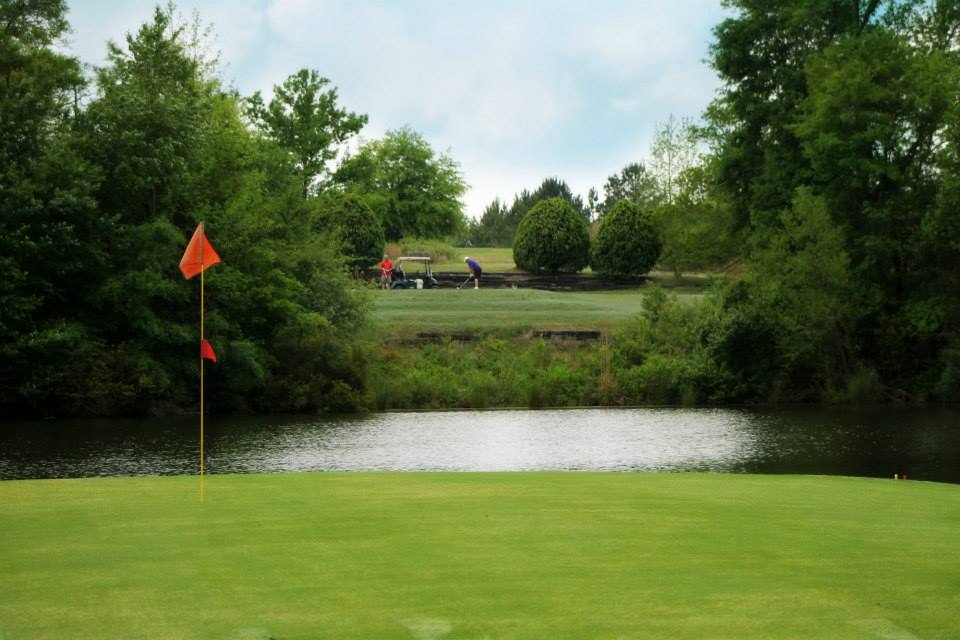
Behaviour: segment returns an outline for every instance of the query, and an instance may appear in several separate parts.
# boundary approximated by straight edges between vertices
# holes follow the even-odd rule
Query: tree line
[[[64,0],[0,2],[0,350],[0,411],[5,415],[90,415],[168,413],[196,405],[198,291],[178,275],[177,262],[197,221],[206,221],[208,235],[225,261],[212,272],[207,292],[207,330],[220,359],[210,372],[210,409],[271,411],[351,409],[362,406],[371,347],[363,338],[368,299],[348,276],[348,267],[378,261],[385,240],[431,232],[451,235],[464,227],[462,197],[466,186],[457,164],[407,127],[389,132],[380,140],[359,140],[354,153],[341,154],[343,143],[357,137],[368,119],[341,106],[336,89],[315,71],[302,69],[277,85],[269,101],[258,93],[245,97],[219,80],[217,60],[208,55],[203,26],[178,19],[173,4],[156,8],[150,19],[119,43],[108,42],[106,64],[89,72],[56,45],[69,29]]]
[[[657,255],[657,263],[679,275],[684,271],[722,267],[740,257],[739,240],[732,227],[730,207],[720,192],[716,179],[716,159],[708,148],[703,126],[695,124],[691,118],[678,119],[671,115],[666,121],[657,125],[649,160],[632,162],[608,177],[600,192],[590,187],[585,201],[580,195],[575,195],[565,181],[558,177],[548,177],[533,191],[525,189],[515,195],[509,207],[498,198],[488,205],[479,219],[468,221],[465,236],[466,243],[476,246],[514,247],[520,223],[536,204],[550,198],[561,198],[597,233],[602,222],[618,203],[627,202],[640,208],[656,229],[662,243],[662,252]]]
[[[709,59],[725,86],[705,113],[701,136],[711,150],[706,166],[713,196],[728,213],[728,230],[737,240],[747,274],[723,287],[698,308],[683,308],[668,300],[652,299],[646,317],[635,326],[637,349],[618,364],[634,371],[640,389],[650,383],[676,400],[686,395],[703,400],[918,402],[960,400],[960,112],[960,5],[951,0],[791,0],[774,4],[750,0],[728,0],[733,15],[716,26]]]

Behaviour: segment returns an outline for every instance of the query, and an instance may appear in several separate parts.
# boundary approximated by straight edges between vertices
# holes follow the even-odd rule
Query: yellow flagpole
[[[201,290],[200,313],[201,352],[200,359],[200,458],[199,462],[200,482],[200,502],[203,503],[204,499],[204,360],[202,352],[202,345],[204,338],[204,273],[201,269]]]

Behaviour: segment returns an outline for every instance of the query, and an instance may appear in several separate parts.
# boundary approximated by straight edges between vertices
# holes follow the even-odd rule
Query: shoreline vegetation
[[[723,629],[726,638],[778,638],[953,637],[957,609],[955,523],[960,497],[957,485],[841,477],[722,474],[498,473],[360,473],[209,475],[204,504],[198,504],[196,476],[0,481],[0,562],[7,578],[0,585],[2,632],[11,638],[68,637],[74,640],[197,638],[466,638],[705,638]]]
[[[367,406],[376,410],[395,410],[631,406],[723,406],[735,404],[882,404],[898,400],[877,384],[849,384],[828,389],[790,389],[788,380],[769,375],[771,363],[764,362],[763,343],[748,346],[759,351],[732,366],[722,359],[733,343],[743,340],[739,325],[729,326],[722,315],[719,286],[732,280],[725,276],[676,279],[660,273],[643,288],[585,292],[495,289],[467,290],[377,291],[372,306],[376,360],[372,361]]]

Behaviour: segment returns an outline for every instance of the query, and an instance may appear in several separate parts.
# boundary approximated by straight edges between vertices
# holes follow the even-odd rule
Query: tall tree
[[[683,271],[711,269],[724,265],[741,255],[738,234],[734,232],[730,214],[730,206],[717,184],[715,175],[716,163],[714,156],[705,155],[700,158],[700,163],[685,169],[675,180],[676,191],[670,203],[664,202],[653,208],[653,216],[659,227],[664,241],[660,262],[678,277]]]
[[[575,195],[565,181],[557,177],[550,177],[543,180],[534,192],[526,189],[515,195],[510,207],[494,212],[489,206],[485,215],[490,214],[489,220],[491,224],[489,231],[490,237],[496,246],[512,246],[516,230],[528,211],[541,201],[549,198],[558,197],[566,201],[584,221],[590,222],[592,208],[584,204],[583,200],[579,195]],[[481,218],[481,227],[485,223]]]
[[[242,120],[239,97],[221,88],[213,62],[204,56],[199,26],[180,23],[172,5],[156,9],[150,19],[120,44],[108,44],[107,65],[96,70],[97,92],[88,102],[76,99],[83,85],[77,62],[54,51],[55,40],[66,30],[63,2],[27,0],[0,4],[0,229],[0,412],[106,415],[181,410],[195,401],[196,289],[185,285],[175,265],[197,220],[205,220],[225,263],[214,274],[217,286],[208,299],[207,327],[224,365],[210,372],[214,385],[210,406],[222,410],[307,410],[356,407],[362,400],[366,352],[356,338],[364,317],[363,294],[348,290],[346,269],[335,238],[324,232],[324,218],[316,200],[302,198],[302,179],[290,172],[289,154],[272,144],[260,144]]]
[[[922,377],[946,342],[945,323],[955,305],[944,297],[946,283],[953,279],[932,256],[940,252],[926,241],[925,224],[935,210],[947,175],[939,151],[946,141],[950,114],[960,99],[960,58],[955,51],[927,50],[894,29],[876,29],[855,37],[845,37],[811,60],[808,66],[808,96],[802,103],[795,130],[810,166],[810,182],[825,198],[834,219],[847,234],[852,269],[868,295],[873,313],[859,328],[867,352],[877,357],[885,379]]]
[[[823,198],[814,196],[806,187],[797,191],[792,207],[781,215],[782,227],[771,235],[770,242],[758,257],[752,277],[766,317],[773,320],[778,329],[781,361],[779,365],[817,392],[816,398],[823,398],[843,389],[849,376],[857,371],[860,366],[855,324],[865,313],[863,293],[851,271],[844,233],[831,218]]]
[[[736,13],[714,29],[715,40],[711,46],[711,63],[725,84],[723,91],[707,113],[710,123],[725,136],[719,167],[719,180],[728,190],[738,226],[777,227],[781,210],[788,208],[795,188],[805,183],[810,169],[792,127],[798,106],[807,95],[806,66],[810,56],[822,50],[844,35],[858,35],[881,18],[879,0],[787,0],[773,5],[762,0],[725,0],[724,5]]]
[[[165,8],[156,7],[151,20],[125,38],[124,47],[110,41],[107,48],[107,65],[96,70],[98,93],[88,108],[87,119],[91,152],[98,165],[105,169],[105,178],[99,201],[107,213],[117,215],[123,223],[144,223],[173,213],[173,222],[189,222],[183,214],[195,207],[197,194],[191,189],[191,174],[201,160],[196,154],[210,110],[210,97],[215,90],[211,80],[211,63],[200,54],[198,25],[179,24],[171,5]]]
[[[341,248],[348,265],[352,267],[357,274],[360,269],[371,267],[380,261],[383,254],[385,241],[383,229],[375,214],[359,195],[352,193],[340,193],[331,190],[321,196],[322,208],[326,226],[337,230],[336,235],[341,243]]]
[[[727,3],[739,12],[716,28],[712,62],[728,85],[707,116],[722,139],[717,184],[725,186],[740,225],[752,232],[754,268],[765,274],[769,286],[790,285],[799,299],[815,295],[799,289],[827,285],[793,279],[792,261],[773,256],[766,246],[793,252],[798,244],[792,232],[814,223],[828,230],[829,246],[845,255],[846,291],[833,302],[854,301],[855,310],[847,309],[844,333],[846,362],[832,368],[844,375],[877,380],[894,398],[913,393],[957,397],[960,387],[958,347],[957,278],[949,263],[959,257],[947,237],[956,215],[942,208],[951,198],[955,163],[951,158],[952,125],[960,98],[960,13],[954,0],[833,1],[768,3],[740,0]],[[835,339],[814,330],[802,340],[815,340],[813,361],[839,347]],[[843,379],[832,379],[831,385],[842,389]]]
[[[303,178],[305,195],[315,188],[317,179],[328,175],[329,164],[336,159],[341,147],[349,138],[358,133],[367,122],[367,116],[349,112],[337,105],[337,88],[329,87],[330,80],[320,76],[316,70],[302,69],[274,88],[274,95],[266,105],[259,91],[247,100],[247,116],[262,133],[293,155],[296,168]]]
[[[108,43],[107,65],[96,70],[98,92],[87,109],[88,153],[105,174],[98,197],[102,214],[112,224],[110,248],[112,267],[102,287],[95,292],[102,316],[99,323],[111,343],[136,336],[136,344],[151,356],[159,371],[177,367],[177,346],[188,341],[186,318],[171,311],[178,308],[187,313],[187,291],[176,285],[175,275],[164,268],[177,260],[181,236],[195,224],[197,214],[209,204],[196,179],[205,160],[199,152],[211,114],[215,85],[210,76],[211,68],[198,49],[199,29],[178,21],[173,6],[155,8],[152,18],[126,37],[123,45]]]
[[[691,118],[676,119],[671,113],[667,121],[656,126],[651,153],[650,172],[656,178],[659,188],[661,201],[672,205],[679,189],[680,176],[698,163],[698,141],[696,129]]]
[[[459,233],[465,226],[462,197],[467,189],[458,164],[446,154],[437,155],[422,135],[408,128],[388,131],[383,139],[363,143],[355,154],[345,158],[335,175],[335,180],[342,188],[359,193],[378,216],[388,241],[394,241],[406,236],[429,238],[443,238]]]
[[[590,223],[590,213],[583,201],[581,195],[575,195],[565,181],[557,177],[547,177],[530,196],[530,203],[527,210],[539,201],[551,198],[558,197],[563,199],[572,206],[575,211],[587,222]],[[517,212],[512,212],[511,215],[515,217]]]
[[[82,349],[86,334],[76,312],[91,278],[105,259],[96,238],[101,228],[92,196],[98,180],[96,169],[83,160],[77,149],[75,100],[84,86],[78,61],[58,52],[55,45],[68,29],[65,3],[57,0],[27,0],[0,3],[0,309],[0,412],[12,402],[55,410],[44,401],[64,383],[63,358]]]
[[[603,189],[604,196],[602,201],[598,201],[595,206],[598,218],[603,217],[619,201],[626,200],[643,208],[648,209],[660,203],[663,199],[660,186],[656,176],[649,171],[643,163],[638,162],[628,164],[619,172],[608,177]]]
[[[97,335],[107,345],[102,358],[130,379],[125,393],[136,400],[130,411],[156,410],[156,404],[184,404],[192,396],[195,373],[190,363],[195,325],[193,294],[172,267],[181,255],[188,231],[205,218],[225,265],[214,274],[219,283],[208,307],[208,331],[218,337],[222,359],[232,364],[210,374],[223,377],[222,394],[211,398],[212,406],[221,408],[239,402],[253,408],[315,408],[325,403],[326,388],[341,376],[324,367],[336,361],[335,336],[344,317],[357,318],[355,302],[348,301],[335,244],[323,233],[303,233],[304,229],[317,230],[320,216],[313,204],[302,197],[302,180],[290,174],[282,154],[271,154],[271,146],[257,146],[241,122],[237,96],[222,91],[210,61],[202,56],[200,29],[177,20],[172,7],[161,8],[120,46],[109,45],[107,66],[97,71],[98,91],[87,111],[88,151],[107,175],[99,194],[101,212],[110,223],[110,269],[91,293]],[[272,353],[298,350],[300,357],[311,352],[319,364],[302,363],[312,382],[286,380],[292,369],[278,366]],[[79,392],[89,397],[113,386],[91,359],[82,378],[93,381]],[[351,339],[343,338],[343,347],[350,349]]]
[[[508,218],[509,210],[498,197],[485,208],[479,220],[469,222],[469,229],[468,238],[473,246],[509,246],[514,229],[509,226]]]

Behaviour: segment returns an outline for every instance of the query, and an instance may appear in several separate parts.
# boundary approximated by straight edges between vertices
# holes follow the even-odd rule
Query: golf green
[[[45,638],[355,639],[535,639],[720,638],[957,639],[960,604],[960,486],[844,477],[690,474],[526,473],[328,473],[209,476],[203,505],[199,503],[196,477],[0,481],[0,636],[5,640]]]
[[[449,289],[406,291],[376,291],[372,315],[387,336],[420,331],[501,331],[537,329],[599,329],[605,326],[614,327],[643,312],[643,295],[639,289],[612,291],[580,292],[557,292],[533,290],[486,289],[474,290],[470,288],[463,290]],[[677,298],[688,303],[700,299],[702,295],[682,294]]]

